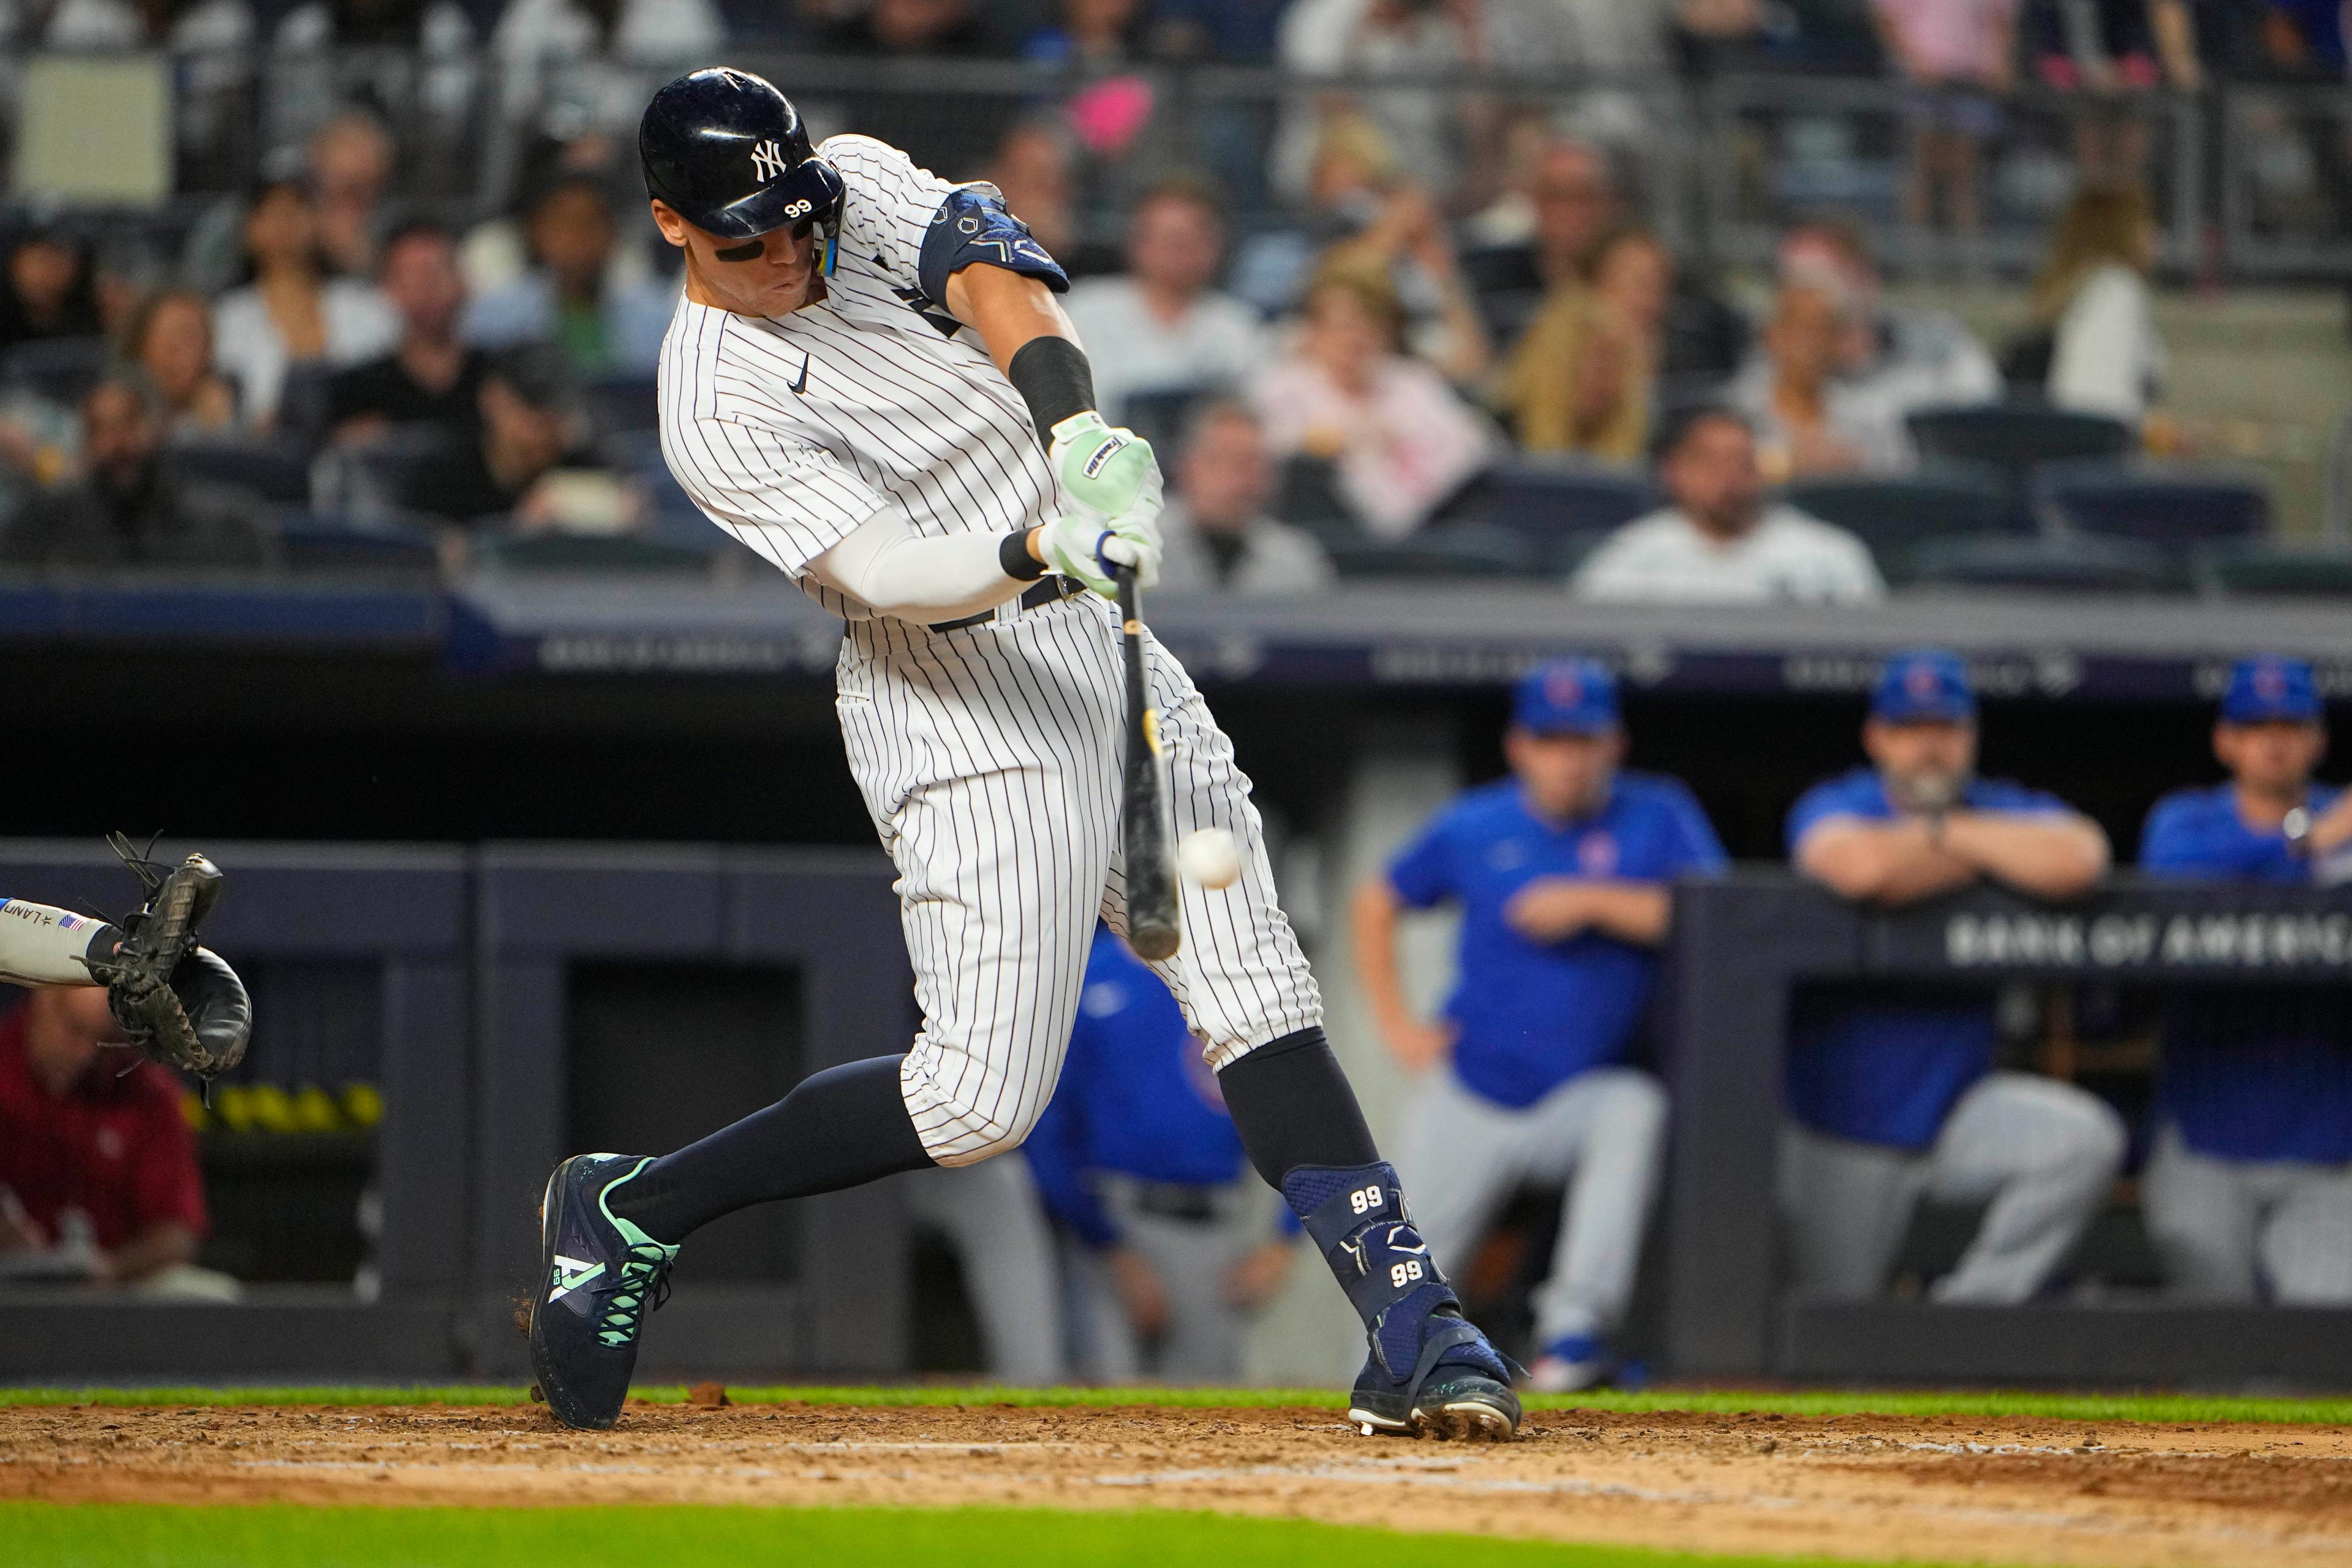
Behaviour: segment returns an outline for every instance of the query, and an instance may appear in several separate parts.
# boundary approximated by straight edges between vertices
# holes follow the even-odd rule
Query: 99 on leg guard
[[[1282,1191],[1365,1323],[1370,1356],[1353,1390],[1349,1419],[1369,1430],[1424,1431],[1449,1436],[1507,1436],[1516,1431],[1521,1412],[1509,1386],[1516,1370],[1462,1314],[1458,1299],[1441,1273],[1410,1216],[1393,1168],[1383,1163],[1348,1169],[1301,1165],[1286,1173]]]

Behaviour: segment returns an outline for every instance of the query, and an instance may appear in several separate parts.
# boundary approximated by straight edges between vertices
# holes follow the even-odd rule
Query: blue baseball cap
[[[1620,718],[1616,679],[1607,668],[1590,658],[1567,658],[1542,664],[1521,678],[1515,689],[1511,721],[1517,726],[1539,734],[1596,734],[1617,727]]]
[[[2233,725],[2266,722],[2318,722],[2326,716],[2313,666],[2307,661],[2273,656],[2259,656],[2240,660],[2234,667],[2221,705],[2221,720]]]
[[[1965,664],[1956,654],[1942,649],[1915,649],[1895,654],[1886,661],[1872,698],[1870,710],[1874,719],[1891,723],[1934,721],[1958,723],[1974,721],[1977,712],[1976,700]]]

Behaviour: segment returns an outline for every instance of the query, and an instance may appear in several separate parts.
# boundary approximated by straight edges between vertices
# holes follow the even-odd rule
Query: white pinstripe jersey
[[[830,137],[817,150],[840,174],[846,188],[835,275],[824,280],[828,297],[779,318],[749,318],[681,299],[664,342],[658,374],[661,442],[669,468],[707,516],[785,572],[827,608],[850,619],[873,618],[871,609],[805,575],[805,565],[877,512],[897,511],[920,537],[974,531],[1000,534],[1052,521],[1055,481],[1024,402],[975,338],[920,292],[917,268],[925,234],[954,184],[916,166],[904,153],[866,136]]]

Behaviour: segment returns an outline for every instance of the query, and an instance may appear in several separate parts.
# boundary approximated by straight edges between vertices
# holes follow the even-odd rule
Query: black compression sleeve
[[[1042,443],[1051,447],[1053,426],[1074,416],[1097,407],[1088,361],[1083,350],[1069,339],[1049,334],[1032,339],[1016,351],[1008,366],[1008,378],[1024,398]]]
[[[1000,565],[1005,575],[1018,581],[1034,581],[1045,575],[1045,563],[1031,553],[1028,548],[1029,530],[1015,530],[1003,536],[1000,542]]]

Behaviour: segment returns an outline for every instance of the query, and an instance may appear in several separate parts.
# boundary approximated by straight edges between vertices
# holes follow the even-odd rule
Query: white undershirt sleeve
[[[1000,535],[978,532],[918,538],[902,516],[877,513],[808,563],[806,571],[817,580],[884,615],[927,624],[957,619],[993,608],[1029,585],[1006,575],[1000,562]]]
[[[85,958],[93,939],[106,927],[104,921],[41,904],[0,899],[0,981],[35,984],[93,984]]]

